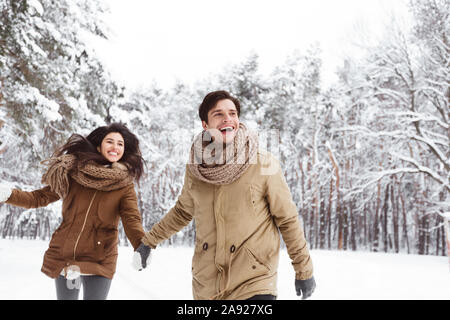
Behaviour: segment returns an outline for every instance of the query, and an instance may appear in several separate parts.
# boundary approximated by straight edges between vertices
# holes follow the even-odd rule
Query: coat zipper
[[[89,213],[90,210],[94,199],[96,195],[97,191],[96,190],[92,198],[91,199],[90,203],[87,210],[82,228],[77,238],[74,248],[73,252],[73,256],[74,262],[76,259],[76,251],[78,243],[80,239],[81,235],[84,230],[87,220]]]

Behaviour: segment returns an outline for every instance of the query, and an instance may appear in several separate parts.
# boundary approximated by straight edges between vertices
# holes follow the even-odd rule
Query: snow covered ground
[[[345,252],[312,250],[311,253],[315,269],[317,288],[311,299],[322,300],[348,299],[365,300],[392,299],[410,300],[414,299],[427,300],[431,299],[442,300],[450,300],[450,274],[448,258],[443,257],[363,252]],[[148,268],[140,272],[134,270],[131,265],[133,251],[130,247],[120,247],[118,265],[108,298],[117,300],[136,299],[175,300],[192,300],[190,272],[193,249],[186,247],[177,247],[159,248],[153,251],[152,262]],[[0,299],[55,299],[54,281],[40,272],[43,255],[48,246],[48,241],[30,240],[12,240],[0,239]],[[294,289],[294,273],[287,254],[283,249],[280,259],[278,286],[280,300],[298,299]]]

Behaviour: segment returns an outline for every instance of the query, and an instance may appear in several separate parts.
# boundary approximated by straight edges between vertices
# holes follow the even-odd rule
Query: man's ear
[[[204,130],[207,130],[208,128],[208,126],[206,122],[204,121],[202,121],[202,126]]]

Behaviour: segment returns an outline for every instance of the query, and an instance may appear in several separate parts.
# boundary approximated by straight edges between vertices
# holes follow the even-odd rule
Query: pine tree
[[[30,189],[41,187],[40,180],[42,169],[38,162],[51,156],[56,147],[60,145],[73,133],[86,134],[95,127],[104,124],[107,119],[105,110],[113,104],[120,92],[97,58],[89,43],[92,39],[87,37],[106,37],[106,29],[99,18],[104,9],[97,0],[54,1],[48,0],[0,0],[0,125],[0,179],[14,183],[21,188]],[[42,213],[38,225],[53,226],[56,218],[48,220],[48,215],[54,212],[51,206],[37,210]],[[14,219],[24,210],[16,208],[8,208]],[[32,223],[32,218],[24,220]],[[8,229],[6,234],[14,234]]]

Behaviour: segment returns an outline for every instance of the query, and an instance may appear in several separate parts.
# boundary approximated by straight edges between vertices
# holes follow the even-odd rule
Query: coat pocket
[[[199,243],[196,247],[194,255],[192,261],[192,286],[194,297],[197,299],[206,299],[212,296],[216,293],[215,289],[216,285],[216,280],[218,275],[218,271],[214,261],[214,255],[209,250],[208,245],[205,245],[205,243]]]
[[[217,270],[214,261],[214,253],[211,252],[215,244],[209,244],[208,242],[197,239],[195,245],[194,254],[192,258],[192,276],[199,278],[210,278],[212,275],[210,270]]]
[[[58,257],[62,255],[62,250],[65,242],[66,236],[63,231],[61,226],[59,226],[54,232],[51,237],[51,238],[48,251],[50,251],[53,255],[58,256]]]
[[[267,200],[266,200],[264,192],[259,185],[255,184],[251,184],[250,183],[248,192],[250,199],[249,198],[250,206],[255,216],[255,217],[259,217],[261,214],[265,214],[269,213]]]
[[[95,246],[96,256],[99,261],[101,261],[107,258],[112,255],[117,255],[118,251],[117,252],[118,240],[118,231],[115,229],[107,229],[101,228],[96,230],[95,242],[94,244]]]
[[[236,253],[233,259],[230,267],[229,282],[229,290],[233,290],[238,287],[243,285],[252,283],[259,280],[260,278],[270,274],[270,269],[267,264],[259,260],[255,254],[248,248],[243,245]]]

